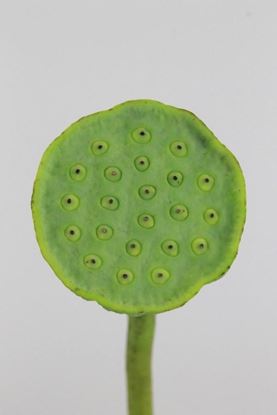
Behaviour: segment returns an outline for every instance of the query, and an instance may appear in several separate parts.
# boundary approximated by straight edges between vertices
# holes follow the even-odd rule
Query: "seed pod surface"
[[[44,257],[56,274],[68,288],[87,300],[95,300],[106,308],[118,312],[132,314],[161,312],[181,306],[196,294],[202,286],[219,278],[228,270],[236,255],[245,220],[245,187],[243,175],[238,163],[232,154],[195,115],[190,112],[149,100],[128,101],[106,111],[87,116],[71,125],[46,150],[42,158],[35,182],[32,200],[32,209],[37,239]]]

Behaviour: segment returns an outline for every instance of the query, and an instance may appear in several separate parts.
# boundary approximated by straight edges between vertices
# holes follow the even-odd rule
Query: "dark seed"
[[[129,278],[128,277],[128,274],[124,273],[123,275],[122,273],[122,277],[125,279]]]
[[[68,198],[67,201],[68,205],[69,204],[72,202],[71,198]]]
[[[112,204],[113,203],[113,199],[109,199],[109,204]]]
[[[207,183],[209,183],[209,178],[205,178],[204,181]]]
[[[176,180],[179,178],[177,176],[173,176],[173,180],[177,181]]]
[[[98,145],[98,149],[102,149],[103,147],[103,145]]]
[[[145,132],[144,131],[140,131],[140,135],[143,136],[145,135]]]
[[[158,277],[161,278],[163,277],[163,273],[158,273]]]
[[[80,172],[80,169],[76,169],[75,172],[77,174],[81,173]]]
[[[74,235],[75,234],[74,230],[71,230],[69,231],[70,235]]]
[[[133,249],[137,246],[135,244],[131,244],[130,247],[131,248]]]
[[[168,248],[169,249],[173,249],[173,245],[169,245]]]
[[[181,145],[177,145],[177,149],[179,150],[183,148],[182,147]]]

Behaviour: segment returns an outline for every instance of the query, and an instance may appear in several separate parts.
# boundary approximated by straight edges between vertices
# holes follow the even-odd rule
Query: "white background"
[[[33,179],[41,156],[47,145],[66,127],[81,116],[108,108],[127,99],[150,98],[195,112],[236,155],[245,173],[248,192],[248,217],[239,255],[227,276],[205,288],[184,307],[158,316],[153,362],[156,415],[180,414],[195,415],[276,415],[277,349],[276,197],[277,170],[276,155],[277,95],[276,76],[277,2],[273,1],[152,0],[2,1],[0,17],[1,63],[0,67],[1,141],[1,272],[0,307],[0,415],[7,415],[122,415],[126,414],[124,367],[126,317],[106,311],[96,304],[81,300],[63,286],[42,258],[34,236],[30,206]]]

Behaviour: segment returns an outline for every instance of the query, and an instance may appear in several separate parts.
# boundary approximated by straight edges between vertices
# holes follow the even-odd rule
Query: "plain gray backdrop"
[[[245,173],[248,195],[248,216],[239,254],[232,268],[224,278],[207,286],[184,307],[158,316],[153,362],[155,414],[216,415],[276,415],[277,411],[277,339],[276,330],[277,276],[276,272],[277,158],[276,126],[277,122],[276,50],[277,28],[277,1],[148,0],[2,1],[0,5],[1,59],[0,71],[1,137],[1,208],[0,371],[0,415],[122,415],[126,414],[124,363],[126,316],[106,311],[96,304],[77,297],[62,285],[42,258],[34,236],[30,207],[33,180],[42,154],[48,144],[71,123],[84,115],[108,108],[129,99],[150,98],[190,110],[197,114],[238,158]]]

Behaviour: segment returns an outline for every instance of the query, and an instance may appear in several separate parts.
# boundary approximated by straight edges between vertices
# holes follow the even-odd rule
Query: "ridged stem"
[[[128,316],[128,329],[127,352],[127,360],[126,365],[127,373],[128,399],[129,415],[152,415],[152,391],[151,368],[152,348],[155,326],[155,315],[143,315],[145,316],[136,317]]]

